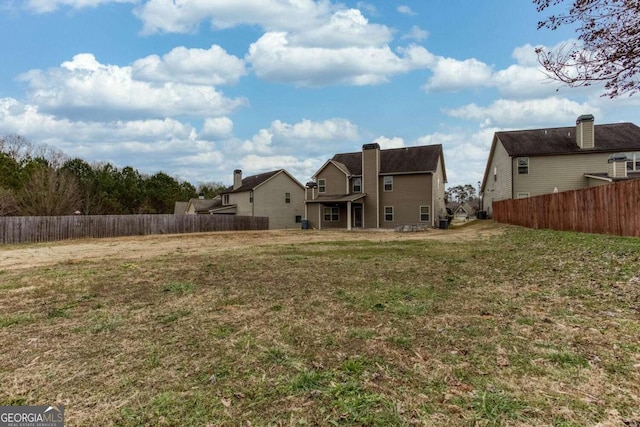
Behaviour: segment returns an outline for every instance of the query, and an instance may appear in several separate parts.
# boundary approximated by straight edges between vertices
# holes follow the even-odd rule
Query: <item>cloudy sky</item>
[[[1,0],[0,9],[0,134],[19,134],[38,144],[46,144],[91,162],[110,162],[118,167],[131,166],[146,174],[162,171],[195,184],[203,182],[232,183],[232,170],[239,168],[247,175],[284,167],[304,184],[333,153],[358,151],[364,143],[377,142],[384,148],[432,144],[443,144],[449,186],[478,182],[482,177],[493,133],[499,130],[571,126],[581,114],[594,114],[597,123],[636,122],[640,97],[611,100],[601,97],[600,87],[569,89],[546,79],[537,62],[534,47],[569,43],[576,35],[570,28],[559,31],[537,30],[537,22],[543,18],[530,0],[412,0],[331,1],[327,0]]]

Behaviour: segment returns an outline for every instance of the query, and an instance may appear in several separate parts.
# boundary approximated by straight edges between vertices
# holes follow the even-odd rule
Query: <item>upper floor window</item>
[[[286,194],[285,192],[285,203],[291,203],[291,193],[287,192]]]
[[[353,190],[351,190],[355,193],[359,193],[361,192],[362,182],[362,178],[358,177],[353,179]]]
[[[223,197],[223,204],[225,205],[229,204],[229,194],[224,194]]]
[[[318,182],[318,192],[321,193],[325,193],[326,191],[326,180],[324,179],[319,179]]]
[[[634,153],[626,153],[627,161],[627,170],[631,172],[640,172],[640,152],[636,152]]]
[[[250,191],[249,194],[249,203],[253,203],[253,200],[254,196],[253,191]]]
[[[494,181],[497,181],[497,167],[494,167],[493,175],[494,177]]]
[[[524,174],[529,174],[529,158],[527,157],[518,157],[517,160],[518,169],[518,173],[519,175]]]
[[[393,176],[384,176],[384,191],[393,191]]]

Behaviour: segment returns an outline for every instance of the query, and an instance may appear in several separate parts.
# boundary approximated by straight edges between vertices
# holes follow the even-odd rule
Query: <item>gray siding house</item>
[[[269,229],[275,229],[294,228],[299,227],[304,213],[304,201],[305,187],[284,169],[267,172],[243,178],[241,169],[234,170],[233,185],[221,193],[221,205],[217,208],[210,210],[210,214],[228,214],[244,216],[260,216],[269,218]]]
[[[345,153],[337,154],[320,168],[313,177],[313,181],[307,184],[305,203],[305,215],[310,227],[319,229],[328,228],[393,228],[400,225],[419,224],[435,226],[438,215],[445,213],[444,189],[446,182],[446,176],[442,145],[434,145],[382,150],[378,144],[364,144],[361,152]]]
[[[593,115],[583,115],[578,118],[575,127],[567,127],[499,132],[495,133],[481,188],[483,210],[491,215],[493,201],[530,197],[606,184],[618,180],[640,177],[640,128],[633,123],[622,123],[595,125]]]

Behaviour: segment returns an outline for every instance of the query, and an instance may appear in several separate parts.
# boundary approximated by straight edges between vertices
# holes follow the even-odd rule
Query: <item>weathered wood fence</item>
[[[493,219],[498,222],[540,229],[545,228],[557,230],[640,237],[640,180],[633,180],[589,188],[533,197],[524,199],[506,200],[493,203]]]
[[[0,244],[54,241],[69,239],[114,237],[138,235],[191,233],[200,232],[246,230],[265,230],[269,228],[269,218],[225,215],[129,215],[79,216],[59,216],[55,217],[37,216],[13,217],[0,217]]]

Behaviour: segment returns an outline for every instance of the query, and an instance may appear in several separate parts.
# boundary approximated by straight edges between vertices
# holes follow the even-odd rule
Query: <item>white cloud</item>
[[[241,77],[247,74],[243,60],[227,53],[224,49],[216,45],[212,45],[210,49],[190,49],[183,47],[176,47],[161,58],[157,55],[152,55],[135,61],[132,66],[132,78],[137,80],[153,82],[164,82],[183,83],[193,85],[225,85],[237,83]]]
[[[491,67],[484,63],[473,58],[462,61],[451,58],[438,57],[431,69],[434,73],[423,88],[428,92],[443,91],[454,91],[481,86],[485,86],[490,82],[492,75],[492,71]]]
[[[397,7],[397,11],[402,14],[412,16],[416,15],[416,14],[409,6],[405,5],[401,5]]]
[[[399,137],[387,138],[389,137],[380,136],[372,141],[372,143],[378,143],[381,149],[401,148],[405,146],[404,140]]]
[[[429,33],[428,31],[420,29],[418,26],[413,26],[410,32],[402,36],[402,39],[407,39],[419,41],[422,41],[428,38],[430,34]]]
[[[104,4],[113,3],[135,3],[139,0],[27,0],[26,5],[27,8],[37,13],[47,13],[55,11],[60,7],[67,6],[75,9],[79,9],[89,7],[96,7]]]
[[[500,99],[485,107],[481,107],[475,104],[471,104],[455,109],[448,109],[443,112],[450,116],[466,120],[473,120],[481,122],[485,126],[496,126],[506,128],[525,128],[535,126],[548,126],[553,125],[564,126],[568,123],[573,123],[577,117],[583,114],[599,114],[600,110],[596,106],[585,103],[580,103],[563,98],[554,97],[543,99],[537,99],[520,101]]]
[[[301,86],[318,86],[334,84],[346,84],[359,86],[380,84],[388,81],[391,76],[400,73],[404,73],[414,69],[424,68],[427,62],[431,60],[431,55],[423,47],[411,46],[401,51],[402,56],[398,56],[392,52],[388,46],[380,47],[349,47],[337,49],[319,48],[310,48],[291,46],[286,33],[267,33],[251,45],[246,60],[250,62],[256,75],[265,80],[291,83]]]
[[[132,68],[127,66],[106,65],[99,63],[92,54],[78,54],[70,61],[64,63],[58,68],[46,71],[32,70],[22,75],[21,79],[28,82],[30,99],[43,110],[70,117],[97,118],[143,116],[148,117],[224,115],[246,104],[246,100],[241,98],[231,99],[227,98],[210,86],[197,86],[168,82],[157,84],[135,80],[132,76]]]
[[[382,25],[370,24],[358,9],[350,9],[346,10],[340,10],[333,14],[327,22],[316,27],[294,32],[288,34],[287,39],[289,43],[295,46],[308,47],[327,47],[331,48],[348,47],[364,47],[383,46],[392,39],[392,31],[387,27]]]
[[[226,117],[219,117],[215,118],[209,118],[205,119],[202,130],[200,136],[203,137],[211,137],[209,138],[223,137],[231,135],[233,131],[233,122],[230,118]]]
[[[344,119],[335,118],[320,122],[316,122],[305,119],[298,123],[292,125],[278,120],[272,122],[270,129],[273,134],[286,141],[295,143],[304,142],[322,142],[326,143],[336,140],[343,141],[354,140],[358,138],[358,127],[349,121]]]
[[[142,20],[144,25],[143,32],[147,34],[158,32],[190,32],[195,30],[202,21],[209,20],[214,28],[227,28],[243,24],[258,25],[268,30],[278,29],[290,31],[300,29],[315,27],[318,21],[326,18],[336,8],[328,1],[298,0],[266,0],[258,2],[254,0],[181,1],[167,0],[149,0],[136,10],[136,15]]]
[[[240,159],[240,164],[243,174],[247,175],[279,169],[285,169],[295,177],[304,185],[307,181],[327,159],[315,158],[300,158],[290,155],[260,156],[255,154],[251,154]]]

